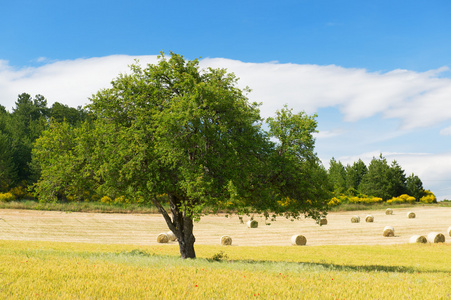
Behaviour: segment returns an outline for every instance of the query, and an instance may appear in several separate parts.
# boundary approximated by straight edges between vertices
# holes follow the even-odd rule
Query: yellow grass
[[[0,241],[0,297],[10,299],[75,299],[118,299],[122,298],[131,299],[246,299],[250,298],[271,299],[292,299],[296,298],[323,299],[389,298],[436,299],[450,297],[451,271],[451,262],[448,258],[451,250],[450,244],[371,246],[351,246],[283,247],[277,246],[247,247],[227,247],[202,245],[197,247],[199,260],[183,260],[177,257],[178,248],[174,245],[159,246],[108,245],[94,244],[18,241]],[[222,250],[228,257],[228,261],[216,262],[205,259]]]

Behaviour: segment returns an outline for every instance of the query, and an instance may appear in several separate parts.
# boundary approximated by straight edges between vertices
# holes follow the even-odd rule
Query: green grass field
[[[196,245],[198,260],[180,260],[177,245],[145,246],[25,241],[0,241],[0,299],[7,299],[451,299],[451,244],[410,244],[382,246],[319,246],[306,247],[284,246],[235,247]]]

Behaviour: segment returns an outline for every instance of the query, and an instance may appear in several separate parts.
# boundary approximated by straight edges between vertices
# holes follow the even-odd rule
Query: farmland
[[[267,226],[258,216],[259,227],[251,229],[240,223],[238,217],[207,216],[195,225],[197,260],[180,260],[176,243],[156,244],[156,234],[167,231],[162,217],[155,215],[67,213],[18,210],[0,210],[0,274],[0,294],[1,298],[32,299],[52,298],[65,299],[82,298],[191,299],[291,299],[295,298],[324,299],[388,298],[413,299],[449,299],[451,295],[451,245],[449,236],[444,244],[406,244],[411,234],[426,234],[431,231],[445,232],[450,225],[451,208],[416,207],[416,219],[407,219],[408,209],[395,209],[393,215],[387,216],[384,211],[346,212],[331,213],[328,217],[328,224],[320,227],[309,219],[294,221],[279,219]],[[308,238],[307,246],[289,246],[289,240],[292,234],[303,234]],[[350,223],[350,217],[356,214],[363,218],[370,213],[375,217],[374,223]],[[233,246],[219,246],[219,236],[227,234],[233,237]],[[395,227],[395,237],[382,238],[382,228],[387,225]]]
[[[327,218],[328,224],[320,227],[312,219],[303,219],[295,221],[280,218],[266,226],[264,219],[257,216],[253,218],[259,222],[258,228],[247,228],[245,224],[241,224],[237,216],[231,216],[227,218],[223,215],[204,216],[194,227],[194,233],[196,237],[196,245],[218,245],[221,235],[230,235],[233,240],[233,246],[260,246],[264,245],[283,246],[288,246],[292,235],[301,234],[307,237],[307,246],[333,245],[382,245],[407,243],[410,237],[415,234],[426,235],[430,232],[435,231],[444,233],[451,224],[451,207],[438,207],[418,206],[420,207],[395,209],[393,215],[385,215],[385,210],[337,212],[330,213]],[[158,214],[116,214],[94,213],[71,213],[52,211],[9,210],[0,210],[0,227],[1,239],[79,242],[114,244],[155,245],[157,235],[168,230],[162,216]],[[395,230],[395,236],[391,238],[382,237],[383,228],[388,225],[393,226]],[[374,223],[366,223],[364,219],[367,214],[374,215]],[[350,219],[354,215],[360,215],[361,223],[351,223]],[[415,212],[417,218],[413,219],[406,218],[409,211]],[[250,218],[244,217],[244,221]]]

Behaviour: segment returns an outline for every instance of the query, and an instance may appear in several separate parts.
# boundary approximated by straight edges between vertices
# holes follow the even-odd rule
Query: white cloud
[[[422,73],[405,70],[395,70],[387,73],[369,72],[364,69],[345,68],[333,65],[326,66],[270,63],[246,63],[234,60],[219,58],[208,58],[200,60],[201,66],[221,67],[235,73],[240,79],[240,87],[249,86],[253,91],[249,96],[252,101],[263,102],[262,117],[268,117],[285,104],[297,110],[303,110],[309,113],[315,112],[318,108],[334,106],[339,108],[344,115],[345,120],[352,122],[379,114],[389,118],[400,118],[404,128],[409,129],[434,125],[451,119],[451,79],[436,77],[448,68],[443,68]],[[120,73],[128,71],[128,66],[137,58],[144,64],[156,62],[156,56],[143,56],[135,57],[123,55],[52,62],[39,67],[14,68],[5,61],[0,61],[0,103],[9,109],[13,107],[18,94],[25,92],[32,94],[42,94],[52,103],[56,101],[65,103],[72,106],[82,105],[88,102],[88,97],[102,88],[108,87],[111,80]]]
[[[123,55],[116,55],[106,57],[59,61],[51,63],[38,67],[14,68],[5,61],[0,61],[0,99],[0,103],[10,111],[13,107],[18,95],[24,92],[28,93],[32,95],[41,94],[47,98],[50,106],[53,102],[59,102],[74,107],[87,104],[89,98],[100,89],[109,87],[111,81],[121,73],[127,72],[129,68],[128,66],[134,63],[135,57]],[[140,64],[155,63],[157,60],[156,56],[139,56]]]
[[[333,130],[328,130],[320,131],[316,133],[313,134],[314,137],[318,139],[322,139],[334,137],[342,135],[345,131],[342,129],[331,129]]]
[[[450,126],[446,128],[445,128],[440,131],[440,135],[442,135],[446,136],[451,135],[451,126]]]

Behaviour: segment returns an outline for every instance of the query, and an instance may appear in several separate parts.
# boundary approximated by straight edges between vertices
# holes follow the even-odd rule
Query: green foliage
[[[379,158],[373,158],[368,167],[368,172],[363,178],[361,183],[359,187],[359,192],[369,195],[373,195],[382,198],[386,200],[394,196],[390,194],[390,187],[389,178],[390,168],[385,158],[381,154]]]
[[[47,106],[47,100],[41,95],[32,96],[26,93],[23,93],[19,95],[12,113],[7,112],[3,106],[0,107],[0,192],[4,192],[17,187],[24,188],[37,181],[40,176],[39,162],[32,162],[32,150],[35,140],[40,137],[43,131],[49,128],[49,123],[54,113],[55,118],[62,121],[66,119],[71,125],[77,125],[89,117],[86,111],[80,108],[74,109],[58,103],[54,104],[50,110]]]
[[[357,190],[363,178],[367,173],[368,169],[365,164],[360,158],[357,162],[354,162],[352,166],[348,164],[345,168],[346,174],[346,186],[348,190],[351,189]]]
[[[57,122],[61,123],[66,122],[73,126],[77,126],[81,124],[85,120],[89,119],[89,113],[81,107],[73,108],[55,101],[50,109],[50,116]]]
[[[214,254],[211,258],[210,260],[214,261],[218,261],[219,263],[219,261],[228,260],[228,255],[223,251],[219,251],[219,252]]]
[[[334,192],[339,194],[344,192],[346,189],[346,177],[347,173],[344,166],[343,165],[340,161],[337,162],[334,157],[330,160],[328,174],[329,175],[329,179],[333,185]]]
[[[47,201],[53,202],[59,200],[74,201],[89,201],[92,191],[95,191],[98,186],[98,180],[91,168],[92,157],[91,157],[93,146],[95,142],[95,136],[89,123],[85,122],[80,127],[74,128],[65,122],[61,123],[51,121],[49,130],[45,131],[41,137],[36,140],[33,151],[33,163],[40,169],[41,177],[34,187],[40,201],[46,202]]]
[[[407,194],[412,195],[418,201],[425,195],[423,186],[422,182],[419,177],[413,174],[412,174],[406,178],[406,186]]]

